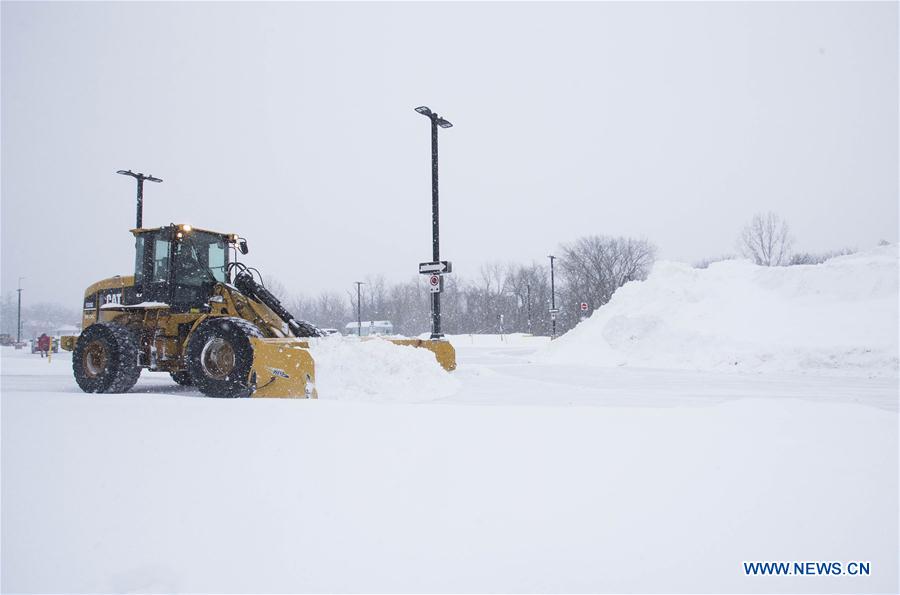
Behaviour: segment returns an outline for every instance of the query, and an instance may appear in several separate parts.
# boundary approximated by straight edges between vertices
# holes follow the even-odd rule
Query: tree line
[[[80,326],[81,320],[81,311],[76,308],[48,302],[28,303],[26,294],[21,313],[22,332],[20,337],[24,340],[35,338],[42,333],[47,333],[68,326]],[[18,302],[15,292],[8,292],[0,302],[0,332],[10,335],[14,340],[17,336],[18,310]]]
[[[521,332],[547,336],[552,332],[550,268],[547,263],[492,263],[484,265],[472,276],[447,275],[442,296],[442,330],[448,334]],[[560,246],[555,263],[556,332],[561,335],[610,300],[617,289],[630,281],[646,279],[657,256],[657,246],[645,239],[591,235]],[[818,253],[794,251],[794,240],[787,222],[773,212],[756,214],[741,230],[736,241],[737,254],[706,259],[693,265],[703,269],[713,262],[743,257],[761,266],[786,266],[820,264],[833,257],[853,253],[855,249],[845,248]],[[401,283],[388,283],[381,277],[369,277],[363,287],[361,305],[361,320],[391,320],[397,333],[412,336],[431,331],[430,293],[425,279],[420,276]],[[344,292],[325,292],[316,297],[293,297],[288,300],[295,314],[326,328],[335,328],[343,332],[347,323],[357,320],[356,291]],[[587,312],[581,310],[581,303],[587,304]]]
[[[551,295],[551,278],[549,263],[487,263],[472,276],[446,275],[441,296],[442,331],[449,334],[490,333],[529,333],[537,335],[551,335],[553,323],[550,310],[553,301],[559,311],[555,318],[558,335],[570,329],[584,317],[607,302],[617,288],[628,281],[646,279],[655,259],[657,248],[647,240],[621,237],[589,236],[561,246],[555,262],[555,301]],[[426,277],[420,276],[398,283],[388,283],[382,276],[366,278],[362,289],[359,307],[362,320],[391,320],[396,333],[413,336],[431,331],[431,296]],[[284,296],[292,313],[323,328],[335,328],[343,332],[347,323],[357,320],[357,296],[354,288],[345,292],[323,292],[316,296]],[[281,289],[280,284],[275,283],[276,295]],[[581,311],[581,303],[587,304],[587,311]]]

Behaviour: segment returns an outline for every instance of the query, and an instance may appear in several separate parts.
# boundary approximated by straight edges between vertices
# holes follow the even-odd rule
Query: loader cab
[[[189,225],[173,225],[161,228],[132,230],[136,238],[135,253],[134,293],[129,301],[135,303],[155,302],[168,304],[173,312],[185,312],[206,306],[216,284],[227,281],[227,268],[229,261],[229,248],[237,236],[196,229]]]

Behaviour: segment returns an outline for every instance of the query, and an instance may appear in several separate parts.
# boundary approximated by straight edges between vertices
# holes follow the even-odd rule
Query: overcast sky
[[[166,180],[146,187],[144,226],[181,222],[246,236],[251,246],[247,261],[296,292],[350,289],[354,280],[381,273],[391,280],[409,279],[430,255],[430,126],[413,108],[427,104],[454,123],[440,134],[442,254],[460,275],[472,278],[485,261],[544,261],[559,244],[587,234],[630,235],[655,241],[663,258],[690,261],[734,251],[739,228],[757,211],[775,210],[790,222],[799,249],[867,248],[898,237],[898,3],[669,3],[665,4],[423,3],[312,4],[176,3],[2,3],[2,292],[9,293],[23,275],[27,301],[61,301],[76,307],[88,283],[133,269],[134,182],[113,172],[131,168]]]

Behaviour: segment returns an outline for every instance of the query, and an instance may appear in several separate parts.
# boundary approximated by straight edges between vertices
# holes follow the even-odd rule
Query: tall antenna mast
[[[164,180],[152,176],[141,173],[135,173],[130,170],[118,170],[116,173],[129,176],[135,178],[137,181],[137,201],[136,224],[136,228],[142,228],[143,193],[143,184],[144,180],[159,183]]]

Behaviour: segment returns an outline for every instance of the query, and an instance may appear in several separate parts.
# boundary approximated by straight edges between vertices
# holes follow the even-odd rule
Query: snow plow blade
[[[395,344],[427,349],[433,352],[437,360],[444,369],[448,371],[453,371],[457,367],[455,351],[454,347],[447,341],[442,340],[406,339],[391,339],[390,341]]]
[[[253,348],[253,361],[250,375],[251,385],[255,386],[252,397],[293,398],[317,398],[315,383],[315,363],[309,351],[307,342],[289,338],[285,339],[249,338]]]

